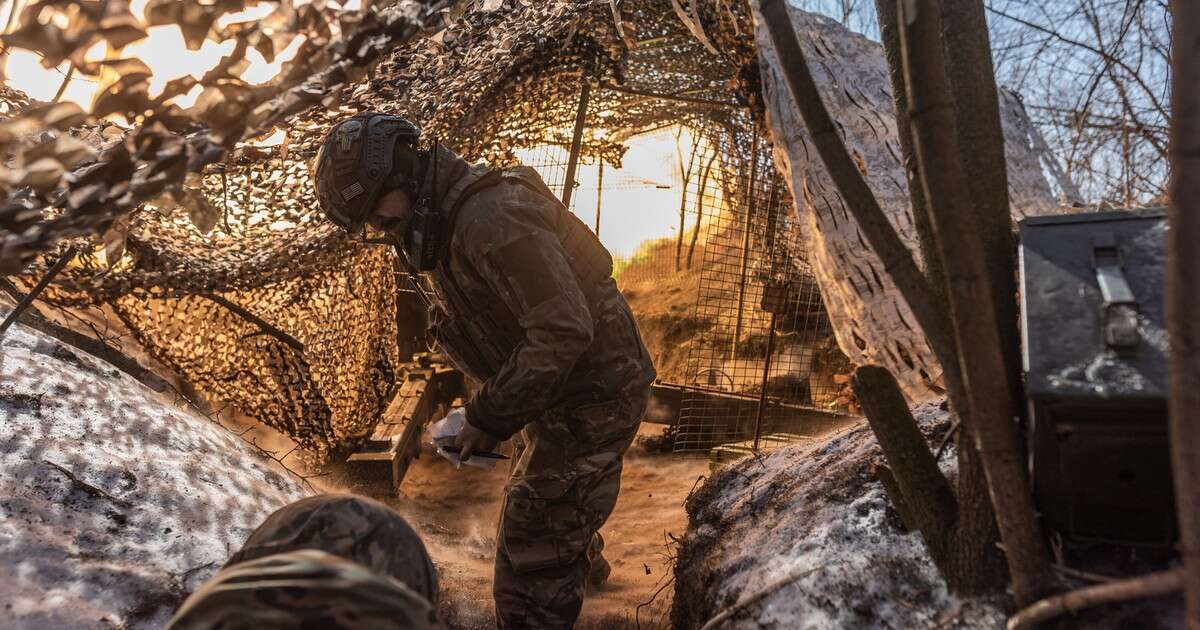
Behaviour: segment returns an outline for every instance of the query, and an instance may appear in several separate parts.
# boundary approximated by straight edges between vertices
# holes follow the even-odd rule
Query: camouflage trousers
[[[623,457],[635,435],[647,403],[648,392],[644,389],[614,401],[577,407],[553,409],[524,428],[525,448],[514,462],[503,505],[497,541],[494,587],[497,623],[500,630],[523,628],[571,628],[580,612],[592,559],[597,550],[598,531],[613,511],[619,494]]]

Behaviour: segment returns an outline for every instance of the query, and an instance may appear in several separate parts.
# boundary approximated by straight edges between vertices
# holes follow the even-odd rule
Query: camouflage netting
[[[347,113],[369,109],[400,113],[421,122],[428,138],[437,137],[470,159],[509,162],[514,148],[568,142],[583,79],[594,85],[588,113],[592,129],[603,128],[609,134],[589,134],[582,153],[618,164],[623,150],[620,140],[636,132],[679,123],[744,129],[751,119],[744,111],[755,93],[754,58],[747,7],[742,2],[697,2],[699,22],[690,11],[678,16],[669,2],[592,2],[562,3],[488,1],[470,4],[447,28],[392,52],[366,80],[344,87],[334,109],[314,108],[287,120],[284,144],[267,150],[242,146],[221,163],[190,177],[184,192],[186,213],[164,213],[172,204],[155,200],[107,227],[107,244],[78,257],[44,295],[47,301],[65,306],[109,305],[151,354],[203,390],[321,453],[363,434],[382,410],[398,367],[395,262],[389,249],[349,241],[321,219],[311,189],[307,166],[328,126]],[[56,256],[29,264],[17,282],[27,289]],[[117,143],[94,128],[80,132],[99,143]],[[700,21],[705,24],[704,43],[691,32]]]
[[[344,115],[368,109],[403,114],[423,125],[427,138],[437,138],[468,158],[506,164],[516,148],[568,143],[584,80],[592,87],[582,157],[620,164],[623,140],[639,132],[680,124],[727,139],[722,167],[736,170],[751,162],[751,137],[761,137],[760,159],[771,160],[754,33],[747,0],[580,0],[572,3],[531,0],[463,0],[443,15],[449,25],[425,37],[391,25],[358,42],[362,47],[329,45],[335,69],[285,92],[266,115],[253,96],[239,95],[248,104],[200,122],[231,125],[240,111],[251,119],[244,126],[266,135],[273,124],[287,133],[283,144],[269,148],[240,146],[226,154],[209,151],[210,146],[232,148],[244,128],[187,144],[188,168],[176,167],[158,191],[181,182],[184,170],[197,171],[165,201],[150,193],[125,194],[118,182],[138,177],[131,166],[114,177],[121,198],[106,190],[86,197],[84,184],[66,181],[66,210],[39,224],[9,198],[0,217],[0,262],[50,246],[55,240],[84,233],[105,234],[106,246],[88,248],[45,295],[60,305],[109,304],[151,354],[203,390],[323,454],[365,433],[383,409],[399,364],[397,310],[400,284],[389,249],[349,241],[320,219],[306,168],[327,128]],[[144,126],[122,137],[96,126],[72,131],[108,148],[124,149],[137,160],[162,165],[172,137]],[[366,53],[391,41],[408,43],[389,52],[367,77],[353,80],[375,57]],[[27,289],[46,268],[48,260],[37,259],[15,278]],[[187,207],[187,217],[169,211],[174,205]],[[408,21],[419,22],[408,2]],[[299,108],[318,101],[325,107]],[[726,189],[727,199],[742,193]]]

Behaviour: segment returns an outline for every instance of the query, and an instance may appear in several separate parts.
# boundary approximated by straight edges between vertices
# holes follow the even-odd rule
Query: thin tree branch
[[[72,62],[69,66],[68,71],[51,101],[51,103],[56,103],[61,99],[74,75],[76,68],[75,64]]]
[[[819,566],[803,571],[799,571],[773,582],[759,591],[738,601],[734,604],[721,611],[702,626],[699,630],[714,630],[740,610],[752,605],[784,587],[825,567]]]
[[[134,505],[127,500],[114,496],[100,488],[82,480],[69,469],[52,461],[43,459],[42,462],[48,465],[59,471],[78,487],[93,497],[107,500],[117,506],[126,509],[131,509]]]
[[[257,326],[261,333],[269,335],[277,339],[292,348],[300,354],[305,353],[303,344],[290,335],[238,305],[217,294],[199,294],[205,298],[224,307]]]
[[[996,15],[1012,21],[1047,35],[1066,44],[1078,47],[1093,53],[1104,59],[1109,60],[1130,74],[1132,78],[1147,95],[1155,110],[1167,121],[1171,121],[1171,115],[1166,111],[1153,90],[1149,88],[1136,70],[1132,68],[1122,60],[1103,51],[1089,44],[1065,36],[1053,30],[1010,14],[988,5],[987,10]]]
[[[1164,595],[1180,590],[1183,582],[1183,569],[1176,569],[1087,587],[1041,600],[1022,610],[1008,620],[1007,630],[1028,630],[1036,627],[1040,624],[1065,613],[1073,613],[1087,608],[1103,604]]]
[[[14,308],[0,325],[0,339],[2,339],[10,326],[15,322],[49,284],[78,253],[77,247],[71,246],[50,268],[33,288]]]

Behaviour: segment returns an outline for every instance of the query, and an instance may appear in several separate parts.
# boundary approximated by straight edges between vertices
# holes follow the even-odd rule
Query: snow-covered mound
[[[306,494],[300,485],[236,437],[199,414],[152,391],[110,365],[20,326],[9,330],[0,347],[0,604],[0,628],[72,628],[161,627],[184,596],[212,575],[271,511]]]
[[[951,597],[927,554],[918,533],[904,533],[882,486],[872,475],[873,462],[881,456],[873,435],[864,421],[818,446],[800,445],[780,449],[765,456],[740,460],[716,472],[688,501],[689,529],[677,556],[674,627],[696,628],[728,606],[760,591],[787,576],[812,571],[736,615],[720,628],[840,629],[847,628],[1003,628],[1005,616],[992,602]],[[922,405],[915,413],[924,431],[944,433],[947,414],[934,405]]]

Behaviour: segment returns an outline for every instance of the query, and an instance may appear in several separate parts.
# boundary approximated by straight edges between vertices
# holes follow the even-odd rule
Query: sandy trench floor
[[[683,503],[700,478],[709,472],[708,461],[648,452],[636,443],[626,455],[621,491],[615,511],[602,530],[606,542],[605,555],[614,569],[607,584],[589,592],[576,628],[665,628],[671,603],[673,538],[682,535],[688,523]],[[423,452],[407,473],[399,498],[380,497],[403,514],[422,536],[439,571],[442,593],[441,612],[452,629],[494,629],[491,591],[496,530],[502,491],[508,472],[507,461],[490,471],[468,468],[458,470],[432,452]],[[661,434],[663,426],[644,422],[639,433],[646,436]]]

